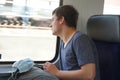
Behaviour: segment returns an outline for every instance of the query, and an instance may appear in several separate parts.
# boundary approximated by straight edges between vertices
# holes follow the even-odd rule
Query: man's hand
[[[49,62],[46,62],[43,67],[45,71],[54,75],[57,76],[57,75],[59,71],[57,67],[53,64]]]

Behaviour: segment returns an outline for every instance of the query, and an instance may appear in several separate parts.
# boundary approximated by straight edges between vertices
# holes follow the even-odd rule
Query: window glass
[[[25,58],[30,58],[36,61],[46,61],[51,60],[55,57],[56,53],[56,49],[57,37],[53,35],[52,34],[51,28],[49,26],[52,15],[53,14],[51,14],[54,9],[59,6],[60,0],[0,0],[0,51],[1,57],[0,62],[14,61]]]
[[[105,0],[104,6],[104,10],[103,14],[114,14],[112,15],[120,14],[120,1],[118,0]]]

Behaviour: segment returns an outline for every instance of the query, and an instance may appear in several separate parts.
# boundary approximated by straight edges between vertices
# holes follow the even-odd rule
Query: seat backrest
[[[91,36],[95,43],[98,51],[99,58],[100,72],[101,80],[120,80],[120,16],[118,15],[93,15],[95,16],[91,16],[88,20],[87,27],[87,32],[89,36]]]

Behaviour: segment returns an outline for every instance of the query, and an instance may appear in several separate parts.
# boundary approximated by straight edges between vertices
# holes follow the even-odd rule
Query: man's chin
[[[56,33],[51,33],[54,35],[56,35]]]
[[[55,34],[53,33],[53,35],[57,35]]]

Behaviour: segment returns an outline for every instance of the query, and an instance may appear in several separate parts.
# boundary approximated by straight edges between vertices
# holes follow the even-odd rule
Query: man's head
[[[58,19],[58,20],[62,18],[63,16],[66,23],[67,26],[76,28],[77,24],[78,16],[79,14],[75,8],[71,5],[65,5],[61,6],[57,8],[53,11],[52,15],[56,15]]]
[[[66,25],[67,28],[71,28],[76,29],[77,24],[78,16],[79,15],[77,11],[73,6],[69,5],[64,5],[62,6],[61,6],[55,9],[52,14],[53,15],[51,25],[50,25],[52,28],[53,35],[55,35],[59,36],[64,32],[65,28]]]

